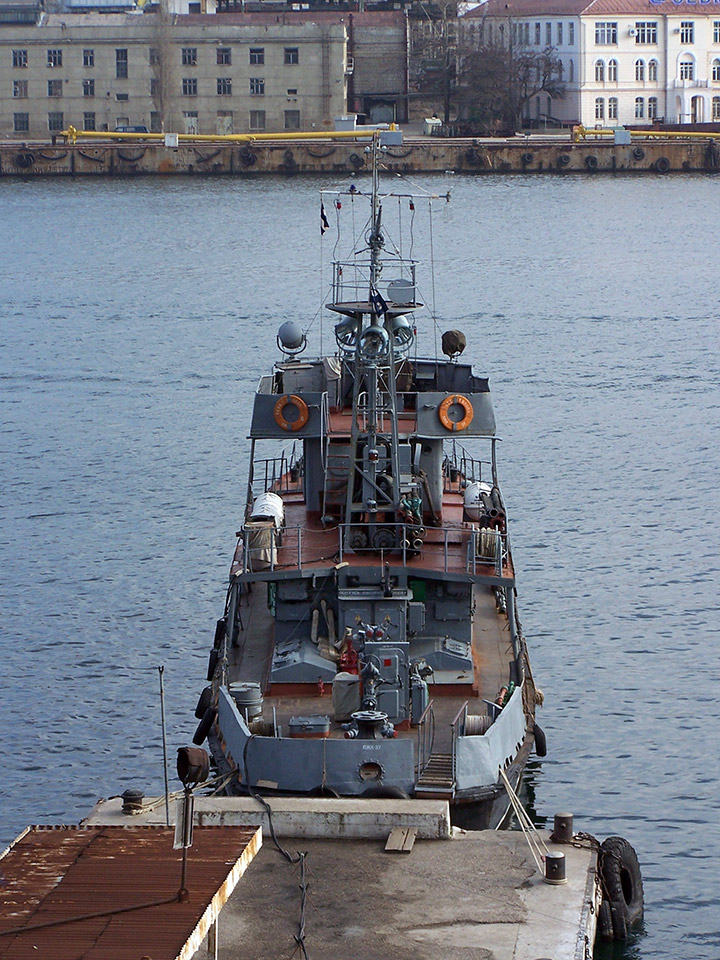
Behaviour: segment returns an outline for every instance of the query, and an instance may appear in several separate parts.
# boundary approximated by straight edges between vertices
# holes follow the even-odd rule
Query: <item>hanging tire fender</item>
[[[597,157],[593,155],[585,156],[585,166],[589,171],[593,171],[597,170],[598,166],[598,161]]]
[[[206,739],[215,721],[217,714],[213,706],[209,706],[195,731],[193,738],[193,743],[200,746]]]
[[[621,837],[612,836],[606,839],[600,847],[600,870],[602,879],[604,898],[610,905],[614,940],[623,940],[627,938],[627,931],[635,923],[642,918],[644,906],[644,896],[641,872],[636,852],[628,841]]]
[[[195,711],[195,717],[198,719],[202,719],[205,713],[212,702],[212,686],[207,686],[202,691],[199,697]]]
[[[657,172],[664,174],[670,171],[670,162],[668,158],[664,156],[660,156],[655,162],[654,167]]]
[[[546,735],[542,728],[536,722],[533,728],[533,732],[535,747],[535,752],[538,757],[545,757],[547,753],[547,740]]]
[[[209,657],[207,675],[206,680],[211,681],[213,680],[219,657],[219,651],[216,649],[211,649]]]

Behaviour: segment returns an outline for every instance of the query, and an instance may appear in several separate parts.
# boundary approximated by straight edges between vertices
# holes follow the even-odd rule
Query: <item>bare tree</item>
[[[416,3],[411,9],[409,16],[411,48],[410,65],[413,84],[418,93],[425,97],[437,99],[441,103],[444,122],[449,122],[453,111],[456,74],[458,24],[456,0],[441,0],[441,2]]]
[[[522,32],[514,21],[508,20],[496,29],[482,33],[478,43],[464,42],[458,52],[457,85],[456,97],[461,116],[490,128],[518,129],[529,114],[529,105],[532,99],[544,92],[553,99],[563,99],[562,68],[555,49],[550,46],[537,50],[521,40]]]

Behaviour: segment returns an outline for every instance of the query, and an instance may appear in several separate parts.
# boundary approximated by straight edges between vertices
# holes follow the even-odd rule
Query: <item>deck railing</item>
[[[396,556],[404,566],[415,557],[422,556],[423,550],[440,547],[442,551],[442,570],[446,573],[464,572],[476,576],[490,564],[496,576],[502,576],[504,563],[508,560],[509,546],[508,535],[494,530],[481,530],[476,528],[440,527],[429,528],[434,538],[418,549],[412,547],[413,541],[417,536],[417,528],[406,524],[383,524],[378,527],[388,532],[388,545],[384,547],[379,543],[373,544],[347,546],[348,533],[356,531],[358,525],[340,524],[334,530],[337,535],[337,546],[334,551],[330,544],[322,557],[308,557],[303,554],[303,526],[286,526],[276,530],[269,521],[268,524],[246,525],[240,533],[243,547],[242,573],[272,571],[278,567],[278,552],[283,551],[282,568],[286,569],[295,565],[299,569],[328,561],[337,556],[337,562],[342,563],[349,556],[356,555]],[[451,565],[452,555],[458,558],[459,563]],[[442,539],[438,543],[438,533]]]
[[[451,748],[452,770],[452,780],[454,785],[456,781],[456,767],[457,741],[459,737],[464,734],[469,702],[466,700],[451,723]]]

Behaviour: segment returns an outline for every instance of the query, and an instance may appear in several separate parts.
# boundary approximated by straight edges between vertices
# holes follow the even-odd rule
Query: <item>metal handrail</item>
[[[467,712],[469,701],[466,700],[451,723],[452,746],[451,749],[452,775],[453,787],[456,781],[456,751],[458,737],[460,736],[459,728],[462,717],[462,726],[464,731],[467,716]]]
[[[430,700],[422,714],[418,723],[418,737],[416,771],[416,781],[419,779],[429,760],[434,742],[435,724],[433,705],[434,701]]]

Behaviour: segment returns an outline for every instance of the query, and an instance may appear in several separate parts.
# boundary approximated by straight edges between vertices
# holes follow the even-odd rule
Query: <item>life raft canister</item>
[[[473,419],[474,413],[471,402],[464,395],[450,395],[442,401],[438,410],[439,418],[442,424],[447,430],[454,431],[461,431],[467,428]],[[465,415],[458,421],[452,420],[449,415],[450,408],[456,405],[462,407]]]
[[[304,400],[296,395],[283,395],[276,403],[274,407],[274,418],[276,422],[283,430],[290,431],[298,431],[307,423],[309,414],[307,405]],[[297,411],[297,417],[293,420],[288,420],[285,415],[285,409],[289,406],[294,406]]]

